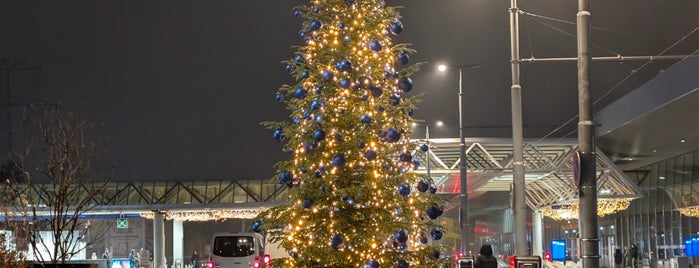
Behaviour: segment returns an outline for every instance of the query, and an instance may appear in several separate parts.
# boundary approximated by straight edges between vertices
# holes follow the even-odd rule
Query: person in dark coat
[[[480,249],[480,254],[476,257],[475,264],[475,268],[498,268],[498,263],[497,259],[493,256],[493,252],[492,247],[490,244],[483,244],[481,248]]]
[[[622,252],[620,248],[616,248],[613,256],[614,258],[615,267],[621,267],[623,260],[623,256]]]

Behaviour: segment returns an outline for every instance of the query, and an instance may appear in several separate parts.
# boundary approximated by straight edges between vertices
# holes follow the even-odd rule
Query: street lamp
[[[459,217],[461,236],[461,252],[464,254],[468,254],[468,224],[469,216],[468,211],[467,178],[466,155],[466,145],[464,131],[463,116],[462,101],[463,103],[462,69],[475,69],[483,67],[479,64],[470,64],[472,65],[458,66],[459,70],[459,88],[458,95],[459,129],[460,151],[460,183],[461,187],[460,192],[460,204]],[[442,64],[437,67],[440,72],[444,72],[448,69],[446,65]]]

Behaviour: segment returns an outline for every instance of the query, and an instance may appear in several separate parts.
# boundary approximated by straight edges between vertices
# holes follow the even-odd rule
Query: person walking
[[[638,250],[635,244],[631,244],[626,250],[624,254],[624,267],[627,267],[636,268],[637,266],[636,262],[638,257]]]
[[[191,263],[194,268],[198,268],[199,266],[199,255],[197,251],[198,250],[194,250],[192,255],[191,258]]]
[[[130,253],[129,254],[129,258],[131,265],[132,268],[136,268],[139,267],[139,260],[138,253],[134,250],[136,249],[131,249]]]
[[[622,251],[620,248],[616,248],[613,256],[614,258],[615,267],[619,268],[622,267],[623,257]]]
[[[480,249],[479,254],[476,258],[474,267],[477,268],[498,268],[498,263],[497,259],[493,256],[493,252],[492,247],[490,244],[483,244]]]
[[[633,268],[637,268],[638,254],[639,256],[638,250],[635,244],[631,244],[628,251],[630,251],[631,263],[631,267]]]
[[[111,255],[108,248],[105,248],[105,249],[101,257],[103,259],[107,260],[107,266],[111,266]]]

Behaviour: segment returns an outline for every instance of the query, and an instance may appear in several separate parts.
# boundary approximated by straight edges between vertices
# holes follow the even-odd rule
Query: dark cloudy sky
[[[0,56],[36,68],[40,75],[34,76],[25,71],[12,72],[11,95],[16,99],[29,97],[41,100],[60,101],[64,110],[84,113],[91,120],[102,124],[112,138],[107,147],[118,164],[117,177],[124,179],[265,179],[274,175],[273,164],[284,157],[269,131],[258,125],[263,121],[287,120],[286,110],[272,99],[278,86],[292,81],[279,62],[293,56],[292,45],[302,44],[297,34],[302,21],[292,16],[292,7],[306,2],[295,0],[204,0],[72,1],[0,0]],[[425,100],[417,114],[420,119],[445,121],[447,127],[431,132],[436,137],[457,137],[457,78],[454,72],[440,75],[434,71],[435,64],[443,62],[455,65],[482,64],[482,68],[464,72],[465,100],[465,120],[469,128],[467,136],[508,136],[510,120],[509,26],[506,0],[394,0],[387,3],[400,6],[406,31],[395,41],[411,43],[418,53],[412,57],[413,62],[427,62],[415,78],[415,93],[426,92]],[[594,56],[635,55],[656,55],[699,26],[699,0],[596,0],[591,4],[593,24],[601,29],[593,31]],[[575,63],[525,65],[522,69],[525,135],[534,138],[545,135],[577,114],[577,96]],[[522,17],[522,57],[575,57],[575,39],[563,33],[576,34],[574,25],[537,18]],[[642,64],[601,63],[593,65],[592,82],[593,97],[597,99],[614,88],[595,108],[600,108],[632,89],[672,62],[648,66],[618,87],[613,87]],[[576,1],[549,0],[525,0],[519,2],[524,11],[575,22]],[[665,54],[687,54],[699,48],[699,37],[694,33]],[[574,125],[552,136],[565,136]]]

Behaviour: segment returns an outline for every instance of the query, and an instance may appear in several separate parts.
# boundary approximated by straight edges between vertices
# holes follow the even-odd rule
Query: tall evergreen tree
[[[409,63],[409,54],[415,52],[405,44],[392,44],[392,37],[404,31],[396,7],[386,7],[383,0],[312,0],[309,5],[295,7],[294,16],[305,18],[300,34],[305,44],[297,48],[295,56],[284,63],[297,82],[293,85],[282,85],[276,96],[277,101],[284,102],[290,112],[291,122],[264,122],[273,132],[273,138],[283,144],[283,150],[293,156],[290,160],[278,163],[278,183],[288,185],[291,204],[274,208],[261,214],[252,226],[254,231],[264,231],[289,252],[289,257],[274,261],[274,267],[433,267],[451,262],[450,258],[440,258],[442,250],[438,244],[443,230],[433,221],[442,214],[445,200],[434,194],[436,190],[430,179],[417,176],[413,171],[420,163],[412,154],[426,148],[410,142],[411,129],[416,120],[411,117],[418,99],[406,96],[413,86],[410,77],[419,67]]]

